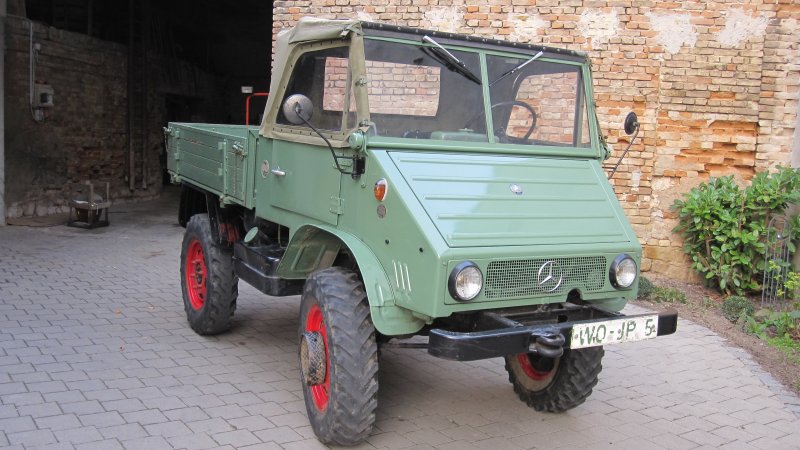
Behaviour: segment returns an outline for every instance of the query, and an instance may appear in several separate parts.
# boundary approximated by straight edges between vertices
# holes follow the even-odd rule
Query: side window
[[[309,122],[319,129],[333,131],[341,131],[343,127],[354,126],[343,123],[347,112],[356,107],[347,98],[349,77],[348,58],[348,47],[338,47],[308,52],[300,56],[295,65],[286,91],[282,103],[292,94],[302,94],[308,97],[313,105],[313,112]],[[291,125],[280,109],[277,119],[277,124]]]

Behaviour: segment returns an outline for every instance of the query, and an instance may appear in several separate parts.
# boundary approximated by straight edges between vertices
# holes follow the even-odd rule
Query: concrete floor
[[[233,330],[214,338],[195,335],[186,324],[179,285],[179,258],[182,229],[176,224],[177,198],[173,189],[157,201],[113,207],[110,227],[88,231],[61,226],[49,228],[0,227],[0,448],[144,448],[148,450],[180,448],[320,448],[307,422],[298,375],[296,331],[298,298],[269,298],[242,283]],[[800,449],[800,399],[786,392],[743,351],[728,346],[725,340],[701,326],[682,320],[676,335],[649,341],[607,347],[599,384],[586,404],[561,415],[537,413],[516,399],[500,360],[460,363],[435,359],[422,350],[385,350],[381,360],[379,406],[375,432],[361,448],[515,449],[520,448],[731,448]]]

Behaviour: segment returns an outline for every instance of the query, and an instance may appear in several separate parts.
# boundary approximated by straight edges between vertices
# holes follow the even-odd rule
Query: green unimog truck
[[[379,350],[382,345],[403,346],[401,339],[422,335],[430,355],[456,361],[504,357],[509,379],[520,399],[539,411],[560,412],[583,404],[597,382],[604,345],[672,334],[678,319],[674,312],[629,316],[618,313],[637,293],[641,248],[600,165],[609,154],[596,118],[589,61],[585,53],[367,22],[306,19],[278,36],[270,92],[261,127],[172,123],[165,129],[171,178],[183,187],[178,221],[185,227],[180,267],[184,306],[190,326],[201,335],[220,333],[228,328],[236,306],[239,278],[271,296],[301,295],[298,337],[300,374],[310,424],[321,442],[349,445],[363,441],[371,432],[377,406]],[[627,132],[639,131],[633,114],[626,123]]]

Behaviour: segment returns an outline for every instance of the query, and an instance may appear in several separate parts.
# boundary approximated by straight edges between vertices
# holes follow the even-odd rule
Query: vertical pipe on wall
[[[794,132],[794,136],[792,148],[791,161],[791,166],[795,168],[800,168],[800,101],[798,101],[798,106],[796,114],[796,123]]]
[[[6,20],[7,4],[6,0],[0,0],[0,227],[5,226],[6,222],[5,187],[5,106],[4,102],[5,96],[5,86],[4,82],[5,72],[5,24]]]
[[[147,137],[148,99],[149,95],[148,90],[149,63],[147,54],[149,45],[149,36],[151,29],[151,22],[150,4],[149,0],[145,0],[141,3],[143,10],[142,19],[143,23],[142,44],[143,60],[144,64],[142,68],[142,95],[141,128],[141,175],[142,179],[141,188],[147,190],[147,169],[146,165],[147,161],[146,155],[147,149]]]
[[[92,36],[93,36],[93,16],[94,12],[93,7],[93,0],[88,0],[87,5],[87,35]]]
[[[791,167],[796,168],[800,168],[800,101],[798,101],[798,106],[796,114],[796,122],[793,141],[791,159]],[[794,266],[796,271],[800,271],[800,251],[796,251],[793,260]],[[793,205],[793,211],[791,208],[789,213],[800,214],[800,205]]]
[[[128,148],[128,174],[129,190],[135,190],[134,167],[135,163],[134,158],[134,142],[133,138],[134,126],[134,87],[133,80],[135,59],[134,56],[134,35],[135,19],[134,14],[135,4],[135,0],[129,0],[128,11],[129,28],[128,41],[128,55],[127,106],[128,124],[127,128]]]

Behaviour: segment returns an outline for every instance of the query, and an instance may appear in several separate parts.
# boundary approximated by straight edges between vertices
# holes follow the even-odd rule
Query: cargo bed
[[[167,139],[167,167],[172,176],[173,182],[180,183],[186,182],[219,195],[224,203],[234,203],[249,207],[253,206],[253,180],[246,175],[254,173],[250,166],[254,164],[256,144],[259,137],[257,126],[180,123],[169,123],[164,133],[172,139]]]

